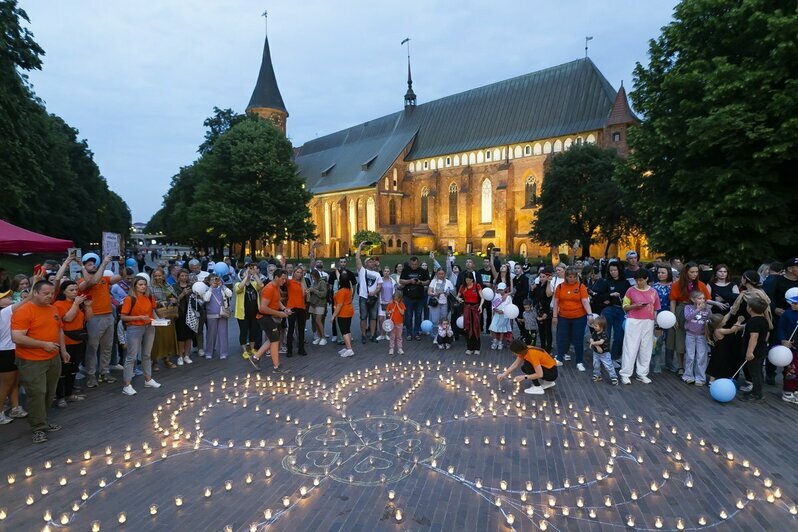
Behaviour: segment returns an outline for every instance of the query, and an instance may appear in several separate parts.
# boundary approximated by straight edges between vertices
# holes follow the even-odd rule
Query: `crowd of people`
[[[432,252],[428,261],[415,256],[393,268],[381,267],[379,257],[363,255],[364,242],[355,252],[353,272],[343,256],[327,271],[313,244],[308,267],[281,259],[256,262],[247,257],[239,267],[230,257],[215,263],[203,255],[148,263],[142,255],[116,260],[90,253],[36,266],[32,275],[0,276],[0,425],[27,416],[36,444],[61,428],[47,420],[48,407],[64,408],[87,397],[84,390],[118,382],[124,395],[135,396],[134,378],[143,377],[138,387],[159,388],[154,372],[189,366],[197,359],[229,358],[228,321],[237,320],[240,355],[258,371],[267,352],[274,373],[287,373],[283,358],[328,352],[327,344],[337,345],[340,358],[354,357],[357,338],[362,344],[385,342],[389,356],[404,356],[405,342],[429,342],[432,350],[449,350],[463,342],[466,357],[480,356],[485,335],[492,351],[508,349],[517,359],[498,379],[506,379],[519,367],[522,372],[515,380],[533,380],[527,394],[541,394],[556,382],[558,367],[573,361],[578,372],[586,372],[585,354],[592,354],[592,380],[598,384],[606,376],[611,384],[652,383],[651,375],[666,370],[677,373],[687,385],[702,386],[719,378],[738,378],[743,400],[758,401],[763,399],[763,384],[775,384],[776,368],[766,362],[768,347],[778,344],[791,348],[794,362],[783,369],[783,400],[798,405],[796,330],[798,326],[798,258],[743,273],[734,281],[727,265],[673,260],[640,265],[636,251],[627,252],[624,260],[573,260],[568,264],[545,265],[503,259],[492,249],[479,268],[471,257],[460,268],[450,250],[441,265]],[[676,316],[674,326],[660,326],[657,316],[666,311]],[[20,404],[20,386],[26,391],[25,410]]]

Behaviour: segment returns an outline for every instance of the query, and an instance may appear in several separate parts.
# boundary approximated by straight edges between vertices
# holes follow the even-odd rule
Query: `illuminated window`
[[[481,203],[481,223],[490,223],[492,220],[492,187],[489,179],[485,179],[482,184]]]
[[[428,224],[428,203],[429,191],[426,187],[422,190],[421,201],[421,220],[420,220],[422,224]]]
[[[458,188],[456,184],[452,183],[449,188],[449,223],[457,223],[458,205]]]

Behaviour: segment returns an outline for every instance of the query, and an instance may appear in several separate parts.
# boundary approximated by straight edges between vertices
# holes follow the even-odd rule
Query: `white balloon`
[[[486,287],[482,289],[482,294],[483,298],[487,301],[491,301],[494,299],[495,295],[492,289],[488,287]]]
[[[794,287],[789,289],[788,289],[785,294],[785,299],[789,299],[798,297],[798,287]]]
[[[383,323],[382,327],[385,332],[389,333],[393,330],[394,326],[394,322],[390,319],[386,319]]]
[[[105,270],[103,273],[103,277],[112,277],[116,275],[112,270]]]
[[[776,345],[769,350],[768,359],[773,366],[782,367],[790,365],[792,363],[793,359],[792,351],[787,347],[783,345]]]
[[[504,315],[509,319],[513,319],[517,318],[520,312],[519,308],[515,304],[511,304],[504,307]]]
[[[192,285],[192,290],[197,294],[201,296],[205,294],[205,293],[208,289],[208,284],[207,286],[204,282],[198,281]]]
[[[666,310],[659,313],[656,319],[658,326],[663,329],[669,329],[673,327],[676,323],[676,316],[671,312]]]
[[[456,323],[457,327],[461,329],[465,328],[464,327],[464,318],[465,317],[461,316],[457,318]]]

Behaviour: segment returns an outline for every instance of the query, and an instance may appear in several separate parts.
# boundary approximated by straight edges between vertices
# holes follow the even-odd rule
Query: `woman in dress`
[[[315,345],[326,345],[327,341],[325,335],[324,320],[327,310],[327,303],[329,286],[327,282],[318,270],[314,268],[310,271],[311,281],[311,285],[308,290],[308,307],[311,320],[311,327],[315,334],[315,337],[312,343]]]
[[[158,361],[162,360],[167,368],[176,368],[175,364],[171,361],[171,357],[177,354],[177,342],[175,320],[170,320],[169,326],[154,327],[154,338],[151,353],[153,367],[157,367]],[[151,272],[152,292],[158,308],[166,308],[177,303],[177,296],[172,287],[166,283],[166,276],[163,268],[157,268]],[[183,357],[177,359],[177,365],[184,365]]]
[[[738,334],[745,329],[741,318],[729,327],[722,327],[723,315],[715,313],[711,315],[707,327],[708,342],[711,346],[711,355],[706,372],[711,384],[715,379],[726,378],[732,378],[741,366],[744,359]]]
[[[484,300],[480,284],[476,283],[471,275],[464,278],[464,284],[460,287],[457,298],[463,305],[463,316],[464,320],[463,327],[467,341],[465,355],[479,355],[480,351],[480,334],[481,330],[480,321],[480,317]]]
[[[192,363],[190,356],[192,344],[195,338],[195,333],[186,323],[186,316],[188,309],[188,305],[192,290],[192,286],[189,280],[189,271],[184,269],[179,272],[177,282],[173,288],[178,294],[177,308],[178,312],[175,322],[176,335],[178,344],[177,347],[177,355],[178,359],[182,358],[185,363]]]
[[[723,264],[719,264],[716,268],[713,276],[708,286],[709,287],[712,299],[706,301],[712,308],[712,313],[725,314],[734,303],[739,295],[739,290],[738,286],[730,282],[728,265]]]
[[[222,278],[218,275],[212,273],[209,277],[211,287],[205,292],[204,297],[207,319],[207,330],[205,359],[212,359],[214,352],[218,351],[220,360],[226,359],[228,355],[228,319],[230,315],[230,299],[232,295],[232,291],[222,284]]]
[[[493,337],[491,349],[504,349],[503,343],[506,339],[508,346],[512,339],[512,328],[511,321],[504,315],[504,311],[508,305],[512,305],[512,297],[507,288],[507,284],[500,281],[496,286],[496,294],[491,302],[492,308],[492,317],[489,330]]]

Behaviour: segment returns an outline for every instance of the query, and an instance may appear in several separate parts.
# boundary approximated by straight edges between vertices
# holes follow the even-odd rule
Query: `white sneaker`
[[[466,350],[465,353],[467,355],[472,355],[473,353],[474,352],[470,350]]]
[[[563,359],[566,361],[570,361],[572,357],[571,356],[570,354],[567,354],[563,356]]]
[[[340,354],[342,357],[347,350],[347,348],[343,348],[338,351],[339,356]]]
[[[399,355],[403,355],[405,354],[403,350],[401,349],[399,349],[398,352]]]
[[[636,380],[637,380],[645,384],[649,384],[653,381],[646,376],[638,376],[640,375],[636,376]]]
[[[183,359],[182,357],[178,357],[176,362],[178,366],[182,366],[184,363]]]
[[[130,385],[126,385],[128,386],[123,387],[122,393],[126,395],[131,396],[135,395],[137,393],[135,389]]]
[[[337,336],[333,336],[331,339],[332,342],[337,343],[338,339],[338,337]]]
[[[555,359],[556,366],[560,367],[563,366],[563,362],[558,359]]]
[[[494,341],[493,341],[490,348],[493,350],[497,349],[497,343]]]
[[[183,359],[186,364],[191,364],[193,363],[192,359],[188,356],[184,356]]]
[[[314,340],[312,342],[313,345],[318,345],[320,341],[320,339],[318,338],[314,338]]]
[[[480,350],[475,350],[474,352],[473,350],[473,355],[478,355],[480,354]]]
[[[787,393],[783,393],[782,398],[783,401],[795,404],[798,404],[798,397],[794,393],[786,392]]]
[[[160,388],[161,384],[156,381],[154,380],[156,379],[150,379],[149,381],[145,381],[145,388]]]
[[[199,349],[198,353],[200,357],[201,356],[205,356],[205,352],[204,349]]]
[[[109,368],[109,370],[122,371],[124,370],[124,366],[119,364],[115,364],[117,365],[111,365]]]
[[[324,338],[322,338],[318,341],[318,345],[323,346],[327,344],[328,343],[326,339]]]
[[[746,381],[745,385],[742,386],[738,389],[742,392],[748,392],[752,391],[753,387],[752,383],[748,381]]]
[[[582,363],[578,363],[577,365],[577,369],[581,372],[583,372],[586,370],[584,364]]]
[[[388,354],[389,355],[394,355],[394,351],[393,349],[389,349]]]
[[[623,376],[621,376],[621,382],[625,385],[630,385],[631,383],[631,379],[630,381],[629,377]]]
[[[6,416],[4,412],[0,411],[0,425],[2,425],[10,423],[13,421],[13,418]]]
[[[545,393],[543,388],[540,386],[532,386],[524,390],[525,395],[526,394],[533,395],[541,395]]]
[[[438,346],[439,350],[443,350],[444,349],[444,345],[442,344],[438,344]]]
[[[349,349],[345,349],[343,354],[339,355],[344,358],[352,357],[355,354],[353,350]]]
[[[541,388],[544,390],[555,386],[557,382],[553,381],[547,381],[543,380],[542,383]]]

